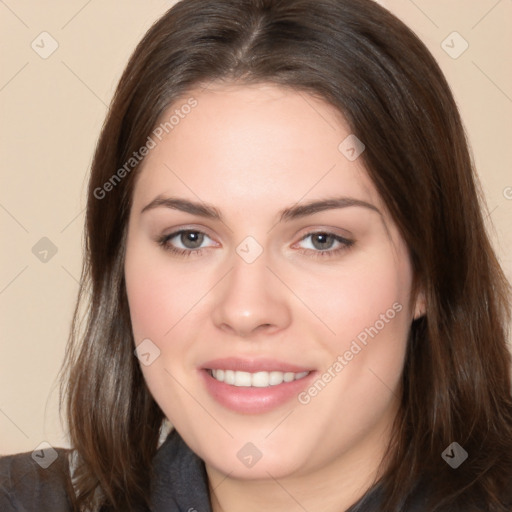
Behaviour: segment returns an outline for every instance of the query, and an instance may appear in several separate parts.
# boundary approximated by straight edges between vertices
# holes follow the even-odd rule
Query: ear
[[[417,320],[418,319],[426,314],[426,304],[425,295],[423,289],[421,289],[417,294],[414,306],[414,315],[413,320]]]

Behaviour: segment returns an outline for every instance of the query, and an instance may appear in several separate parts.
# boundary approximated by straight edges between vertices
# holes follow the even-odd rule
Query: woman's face
[[[125,272],[133,331],[143,374],[155,400],[189,446],[206,462],[209,471],[241,478],[280,478],[350,464],[354,471],[366,471],[381,456],[398,406],[399,386],[409,328],[418,308],[411,299],[412,270],[405,245],[357,154],[363,149],[335,109],[312,96],[271,85],[243,86],[213,84],[175,103],[161,120],[169,123],[153,132],[147,156],[135,186],[128,233]]]

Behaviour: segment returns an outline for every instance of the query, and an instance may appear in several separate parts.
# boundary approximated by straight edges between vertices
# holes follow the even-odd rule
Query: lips
[[[262,414],[293,400],[310,383],[315,370],[307,367],[270,359],[263,359],[253,360],[234,358],[226,358],[205,362],[200,371],[207,391],[214,400],[223,406],[234,411],[247,414]]]

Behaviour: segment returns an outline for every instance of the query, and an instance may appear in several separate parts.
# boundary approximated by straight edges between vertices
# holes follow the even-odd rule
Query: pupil
[[[189,249],[193,249],[201,246],[204,238],[204,234],[190,231],[182,233],[181,237],[181,241],[185,247]]]
[[[322,233],[318,233],[320,234],[315,234],[312,239],[312,242],[315,248],[318,249],[323,250],[331,248],[333,241],[333,235]]]

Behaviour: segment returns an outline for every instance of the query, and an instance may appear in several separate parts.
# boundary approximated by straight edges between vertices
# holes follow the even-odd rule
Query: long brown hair
[[[139,166],[125,167],[134,152],[143,147],[163,112],[178,98],[199,85],[215,80],[277,84],[315,95],[336,107],[346,118],[354,134],[366,144],[363,159],[370,176],[389,209],[408,246],[417,284],[425,292],[426,314],[412,324],[402,382],[403,395],[381,482],[384,493],[383,511],[404,511],[416,485],[428,485],[429,510],[471,510],[476,505],[495,512],[507,510],[502,497],[512,464],[511,360],[506,341],[510,315],[509,286],[493,252],[484,225],[481,197],[459,113],[445,78],[427,48],[401,21],[370,0],[182,0],[153,25],[134,52],[119,83],[97,146],[90,176],[87,209],[85,256],[80,291],[67,353],[63,383],[72,447],[77,450],[79,462],[76,474],[77,510],[91,504],[94,496],[102,501],[105,510],[130,510],[149,503],[152,458],[155,454],[163,414],[149,393],[136,360],[123,272],[126,229],[135,179]],[[455,440],[470,456],[457,470],[451,469],[440,455]],[[112,178],[125,165],[122,180]]]

